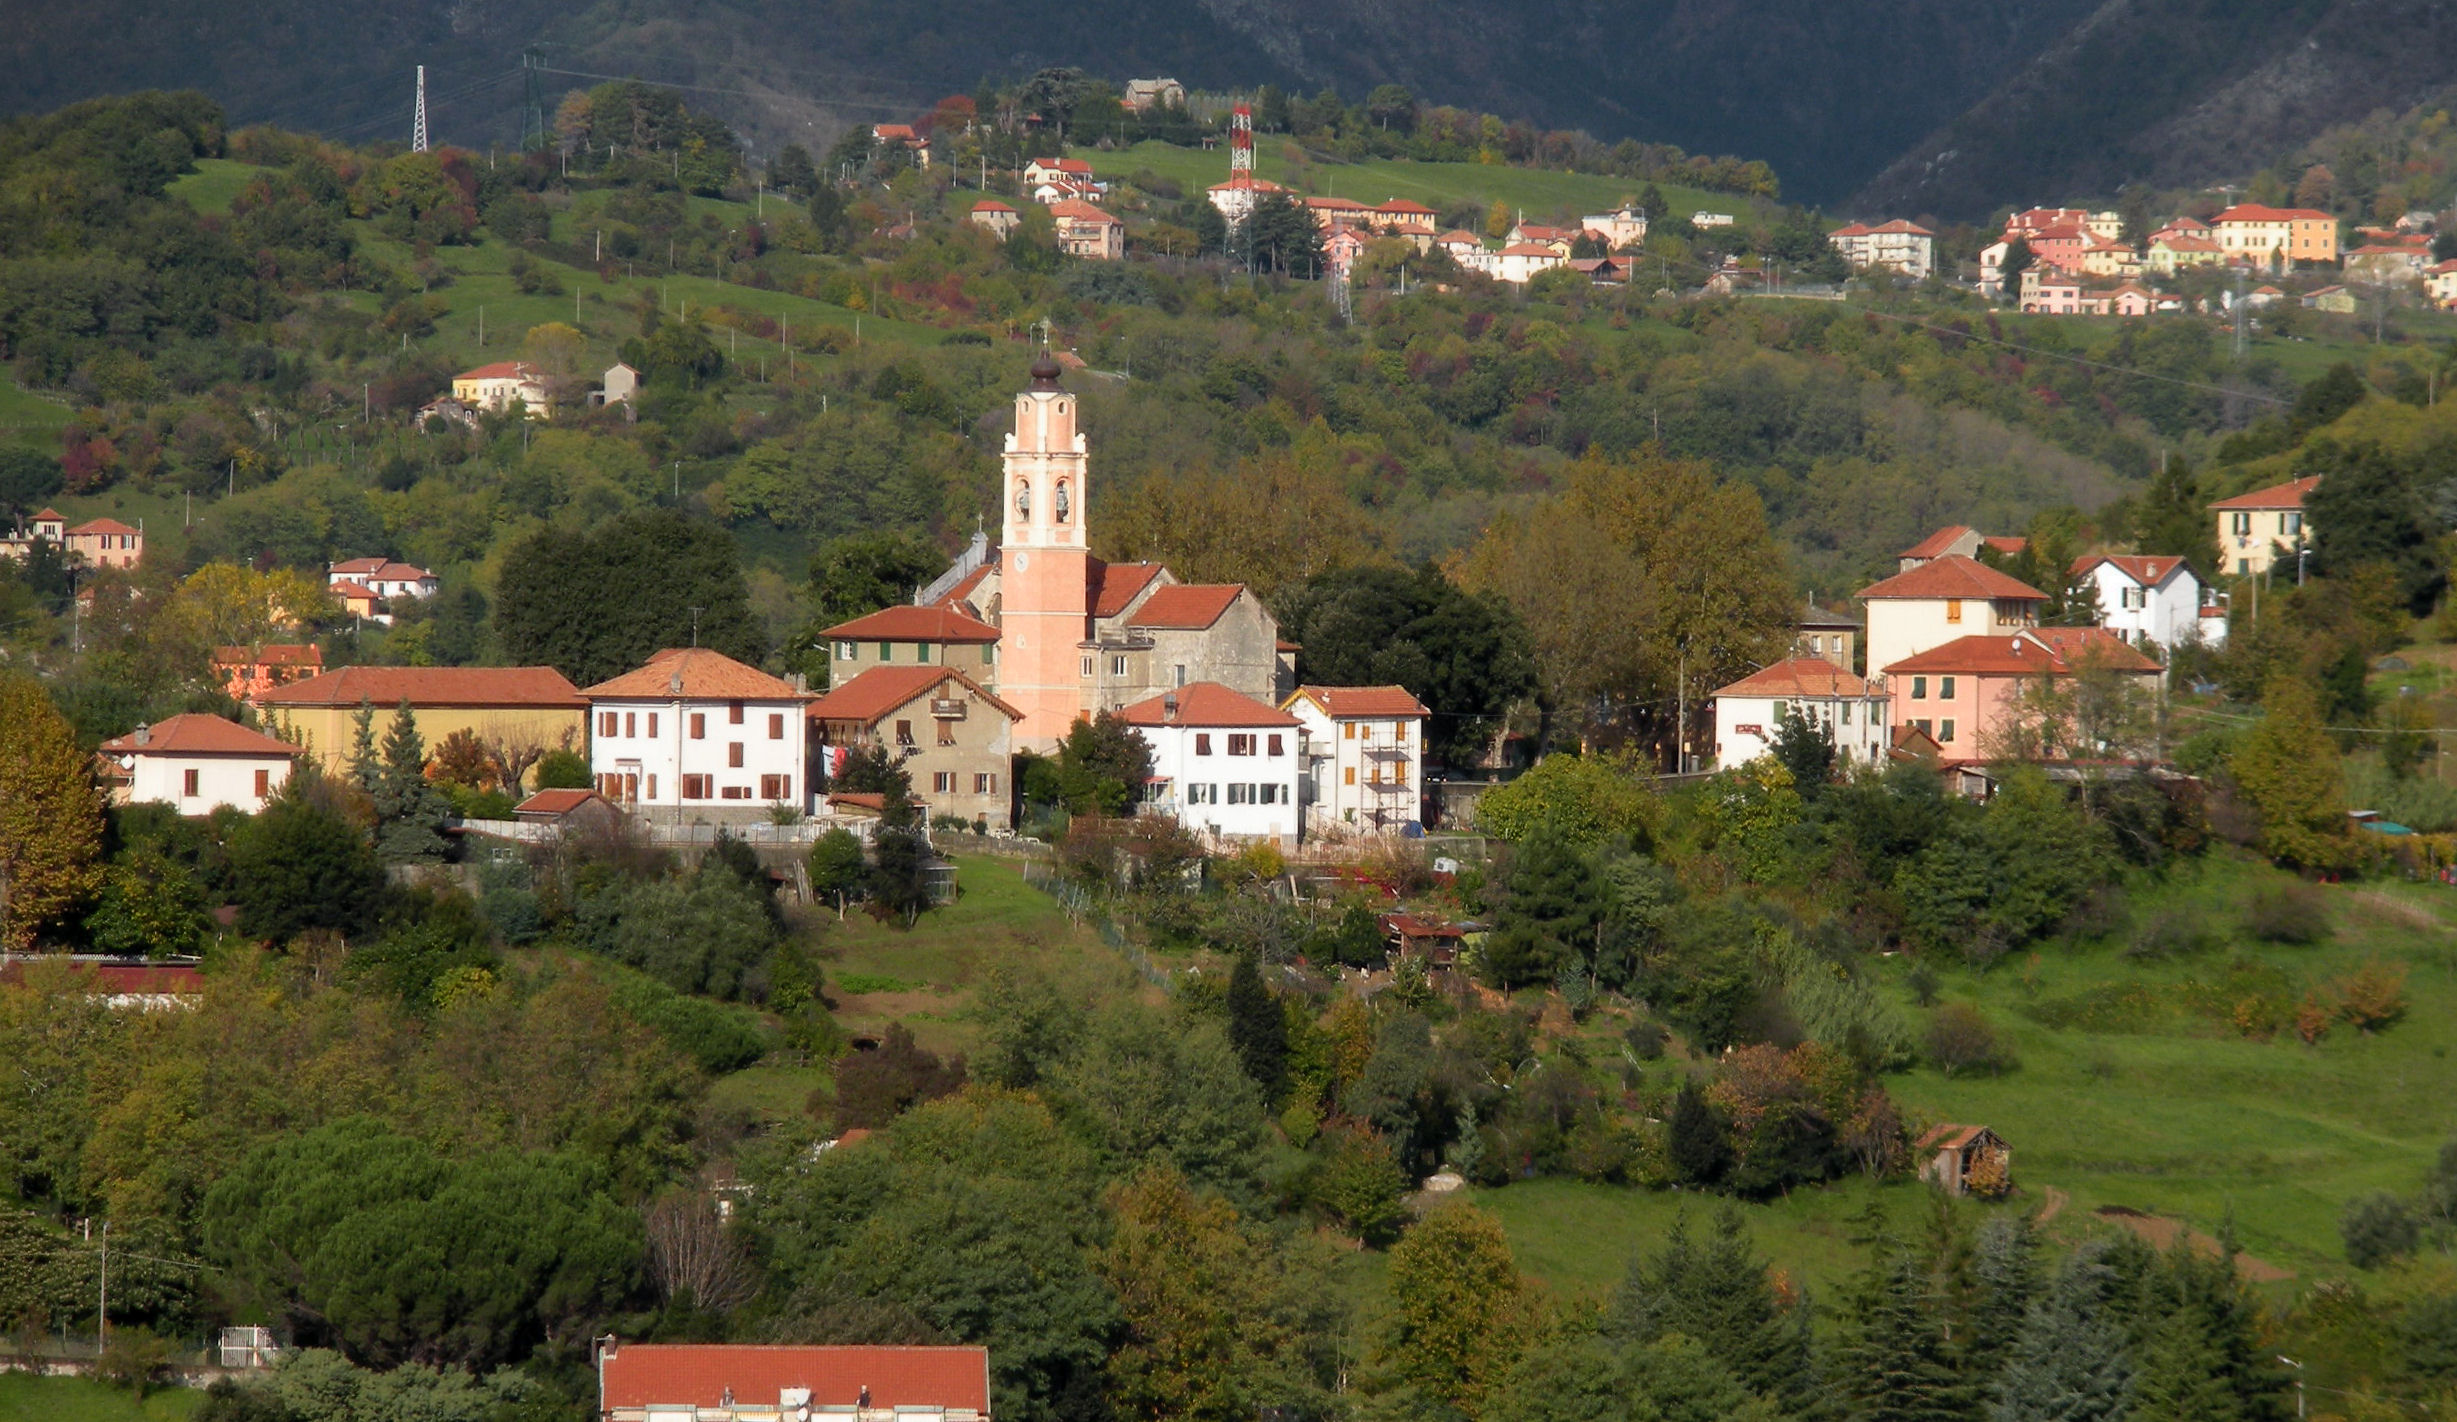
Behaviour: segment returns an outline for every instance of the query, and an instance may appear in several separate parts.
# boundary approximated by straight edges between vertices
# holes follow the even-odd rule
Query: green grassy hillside
[[[0,1373],[0,1422],[183,1422],[194,1415],[206,1400],[200,1391],[178,1387],[157,1391],[140,1401],[131,1391],[79,1378],[38,1378],[25,1374]]]

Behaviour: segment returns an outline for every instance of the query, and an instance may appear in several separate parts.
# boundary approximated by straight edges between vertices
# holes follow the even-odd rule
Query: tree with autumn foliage
[[[1390,1252],[1389,1286],[1393,1308],[1372,1360],[1392,1390],[1406,1389],[1426,1404],[1476,1414],[1490,1391],[1513,1366],[1539,1331],[1542,1311],[1535,1285],[1520,1273],[1502,1227],[1493,1216],[1463,1201],[1440,1205],[1418,1222]]]
[[[19,952],[34,946],[39,933],[61,922],[94,897],[101,885],[102,801],[71,728],[39,685],[25,676],[0,677],[0,947]]]

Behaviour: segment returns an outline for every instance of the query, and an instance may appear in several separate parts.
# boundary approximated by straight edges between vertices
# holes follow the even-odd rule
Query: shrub
[[[2138,932],[2124,951],[2128,958],[2155,960],[2196,956],[2217,947],[2216,936],[2198,915],[2182,909],[2170,909],[2156,916]]]
[[[2249,899],[2244,916],[2244,929],[2256,938],[2271,943],[2308,945],[2322,941],[2330,932],[2327,904],[2321,889],[2296,881],[2257,891]]]
[[[2374,1269],[2412,1253],[2421,1241],[2420,1223],[2406,1202],[2388,1192],[2376,1192],[2350,1200],[2341,1216],[2340,1231],[2349,1263],[2361,1269]]]
[[[104,1382],[133,1389],[141,1399],[164,1381],[171,1359],[171,1349],[163,1339],[144,1329],[123,1327],[113,1331],[99,1358],[97,1370]]]
[[[2369,1033],[2391,1024],[2401,1017],[2406,1009],[2403,988],[2407,970],[2403,965],[2385,963],[2375,957],[2352,973],[2337,979],[2331,985],[2332,996],[2336,997],[2340,1018],[2359,1031]]]
[[[2010,1071],[2018,1065],[2017,1057],[1977,1007],[1963,1003],[1948,1003],[1936,1010],[1927,1029],[1925,1043],[1930,1060],[1948,1077],[1961,1073],[1995,1075]]]

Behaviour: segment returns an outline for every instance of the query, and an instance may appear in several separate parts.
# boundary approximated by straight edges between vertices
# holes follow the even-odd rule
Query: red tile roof
[[[2009,636],[1966,636],[1893,663],[1883,669],[1889,676],[1904,673],[1954,673],[1974,675],[2015,675],[2064,674],[2073,671],[2073,662],[2089,653],[2117,671],[2156,671],[2159,665],[2103,627],[2039,629]]]
[[[885,808],[885,795],[878,792],[848,792],[831,792],[826,798],[831,805],[843,805],[876,813],[883,813]]]
[[[100,749],[110,755],[244,755],[262,757],[288,757],[300,754],[300,748],[214,715],[199,712],[171,716],[139,731],[118,737],[103,742]]]
[[[1214,682],[1197,682],[1123,707],[1116,713],[1121,720],[1136,726],[1253,727],[1295,727],[1301,723],[1293,715]],[[1168,715],[1168,703],[1176,702],[1176,717]]]
[[[1070,198],[1050,205],[1049,211],[1053,218],[1092,223],[1099,225],[1122,225],[1122,220],[1090,203]]]
[[[107,517],[94,519],[65,531],[70,536],[111,534],[116,535],[134,535],[140,533],[137,528]]]
[[[505,361],[487,364],[464,372],[454,378],[458,380],[518,379],[533,378],[533,368],[523,362]]]
[[[1139,607],[1129,621],[1129,626],[1197,630],[1211,628],[1245,590],[1243,583],[1210,585],[1196,584],[1177,584],[1156,589]]]
[[[2262,510],[2299,509],[2321,478],[2316,475],[2265,488],[2212,503],[2209,507],[2213,510]]]
[[[1459,229],[1455,229],[1439,235],[1435,240],[1438,245],[1458,245],[1481,246],[1481,239],[1477,234]]]
[[[1504,246],[1497,255],[1504,256],[1532,256],[1555,257],[1559,255],[1551,247],[1535,241],[1524,241]]]
[[[1138,595],[1165,571],[1160,564],[1145,562],[1096,564],[1088,568],[1089,598],[1092,615],[1098,619],[1121,615]]]
[[[2183,566],[2185,561],[2180,557],[2097,554],[2076,559],[2070,572],[2077,580],[2101,564],[2113,566],[2136,582],[2146,586],[2154,586]]]
[[[1860,590],[1862,600],[1887,598],[2021,600],[2046,601],[2046,594],[1964,555],[1942,556]]]
[[[312,644],[266,644],[258,648],[239,646],[217,646],[212,659],[217,667],[322,665],[323,658],[320,646]]]
[[[905,641],[968,644],[997,643],[1000,630],[950,607],[898,605],[859,617],[827,629],[821,635],[831,639],[851,641]]]
[[[805,715],[813,721],[852,721],[869,725],[920,698],[935,694],[946,682],[956,682],[1011,719],[1020,719],[1022,713],[959,671],[943,667],[921,666],[878,666],[865,671],[808,705]]]
[[[1902,219],[1895,219],[1869,229],[1870,233],[1883,234],[1902,234],[1928,236],[1935,236],[1932,231],[1912,222]]]
[[[1088,176],[1093,172],[1092,167],[1088,161],[1067,158],[1033,160],[1032,166],[1047,170],[1053,170],[1065,173]]]
[[[2290,220],[2335,222],[2331,214],[2311,209],[2296,208],[2288,209],[2275,208],[2257,204],[2242,204],[2225,209],[2211,219],[2212,226],[2232,222],[2272,222]]]
[[[304,679],[266,691],[256,701],[262,705],[352,707],[367,702],[379,707],[394,707],[406,698],[412,706],[516,706],[579,710],[585,704],[579,692],[553,667],[467,668],[352,666]]]
[[[667,699],[677,697],[698,700],[806,700],[808,695],[781,679],[707,648],[669,648],[654,654],[644,666],[583,690],[581,695],[594,699]]]
[[[997,558],[994,554],[986,564],[967,575],[934,602],[933,606],[950,607],[969,600],[984,580],[998,570]]]
[[[975,203],[972,212],[999,212],[1016,213],[1017,209],[1000,201],[993,199],[985,199]]]
[[[593,799],[599,798],[594,790],[579,788],[551,788],[535,792],[515,806],[514,813],[519,815],[538,814],[565,815]]]
[[[1298,699],[1309,699],[1334,719],[1422,717],[1431,713],[1402,685],[1339,687],[1308,685],[1299,688],[1285,705],[1292,705]]]
[[[1934,559],[1949,554],[1955,544],[1975,531],[1967,526],[1955,525],[1940,528],[1916,544],[1896,556],[1904,558]]]
[[[1713,692],[1717,696],[1745,697],[1752,696],[1817,698],[1867,697],[1875,693],[1864,679],[1821,658],[1801,657],[1778,661]]]
[[[1414,215],[1433,215],[1435,210],[1408,200],[1394,199],[1380,205],[1376,210],[1381,212]]]
[[[614,1347],[602,1360],[601,1410],[683,1404],[710,1410],[725,1405],[727,1393],[744,1405],[775,1406],[783,1390],[808,1388],[813,1409],[852,1407],[868,1392],[868,1406],[882,1410],[901,1406],[967,1409],[986,1414],[990,1405],[987,1349],[955,1346],[809,1346],[624,1344]]]
[[[328,569],[328,576],[335,575],[358,579],[379,578],[387,580],[419,580],[434,576],[425,570],[416,566],[382,557],[362,557],[334,562]]]
[[[2008,556],[2018,555],[2028,548],[2028,538],[2021,536],[1983,536],[1982,540],[1983,545]]]

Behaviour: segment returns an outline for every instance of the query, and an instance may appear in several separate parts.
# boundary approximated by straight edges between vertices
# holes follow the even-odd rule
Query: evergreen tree
[[[442,832],[448,813],[448,802],[425,777],[425,747],[408,700],[404,699],[394,716],[383,743],[381,767],[372,794],[377,818],[376,847],[381,858],[390,863],[431,863],[444,859],[447,848]]]
[[[1834,779],[1836,753],[1832,732],[1820,721],[1809,716],[1797,714],[1780,717],[1771,747],[1774,757],[1791,775],[1794,787],[1803,801],[1814,802]]]
[[[2125,1333],[2109,1302],[2116,1276],[2103,1259],[2103,1247],[2087,1243],[2066,1260],[2049,1291],[2030,1308],[2019,1337],[1995,1385],[1991,1422],[2117,1422],[2126,1417],[2134,1370]]]
[[[887,789],[884,809],[875,833],[869,887],[872,912],[882,919],[897,919],[908,927],[931,906],[929,870],[932,859],[920,808],[912,801],[899,766],[896,779]]]
[[[1286,1088],[1288,1051],[1287,1020],[1279,1001],[1262,980],[1255,954],[1241,954],[1232,972],[1226,995],[1228,1037],[1245,1071],[1261,1091],[1267,1105],[1276,1105]]]
[[[370,700],[363,699],[353,718],[353,736],[349,764],[351,781],[364,794],[372,798],[377,792],[382,772],[374,726],[375,712]]]
[[[1702,1247],[1691,1240],[1685,1217],[1677,1219],[1654,1258],[1635,1257],[1605,1316],[1608,1332],[1629,1342],[1651,1343],[1675,1334],[1698,1341],[1751,1390],[1777,1397],[1802,1397],[1813,1372],[1807,1334],[1801,1328],[1807,1309],[1778,1302],[1764,1260],[1752,1249],[1740,1211],[1728,1204],[1717,1212],[1712,1234]]]
[[[1668,1130],[1668,1150],[1674,1173],[1685,1183],[1711,1186],[1721,1181],[1733,1162],[1733,1148],[1728,1124],[1694,1079],[1686,1080],[1677,1094]]]
[[[1888,1248],[1873,1260],[1852,1301],[1850,1331],[1842,1353],[1842,1385],[1852,1400],[1854,1422],[1953,1422],[1966,1416],[1968,1401],[1947,1355],[1942,1324],[1923,1267],[1907,1250]]]
[[[1507,989],[1551,980],[1564,968],[1582,961],[1593,945],[1605,908],[1604,892],[1586,855],[1547,826],[1530,835],[1513,854],[1505,881],[1506,894],[1495,931],[1485,948],[1485,971],[1496,986]]]
[[[2144,1247],[2132,1262],[2138,1277],[2129,1306],[2139,1367],[2133,1416],[2140,1422],[2278,1422],[2291,1412],[2286,1379],[2272,1349],[2264,1346],[2260,1306],[2237,1274],[2231,1225],[2221,1229],[2221,1251],[2205,1256],[2181,1240],[2166,1254],[2151,1256]],[[2122,1271],[2125,1260],[2112,1260]]]
[[[2205,579],[2220,576],[2225,570],[2214,540],[2213,525],[2192,464],[2179,454],[2165,459],[2135,507],[2132,534],[2141,553],[2185,558]]]
[[[1965,1371],[1976,1385],[1988,1386],[2009,1360],[2040,1286],[2036,1236],[2026,1217],[2001,1215],[1990,1218],[1978,1230],[1972,1273],[1973,1285],[1966,1313]]]
[[[2324,576],[2341,577],[2363,567],[2384,567],[2395,577],[2411,614],[2427,614],[2447,583],[2446,567],[2437,549],[2437,531],[2412,474],[2388,451],[2373,443],[2345,445],[2324,436],[2308,445],[2301,468],[2324,477],[2305,500],[2311,531],[2311,571]]]

